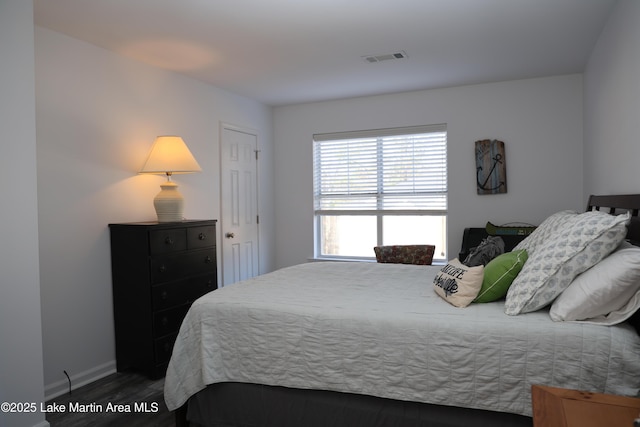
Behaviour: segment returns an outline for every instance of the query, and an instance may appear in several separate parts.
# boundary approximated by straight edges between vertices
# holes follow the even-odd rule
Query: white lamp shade
[[[202,170],[198,163],[181,137],[177,136],[158,136],[155,141],[144,165],[139,173],[165,174],[169,175],[174,174],[198,172]]]

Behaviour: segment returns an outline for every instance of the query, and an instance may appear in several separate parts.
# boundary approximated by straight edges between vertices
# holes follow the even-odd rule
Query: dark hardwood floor
[[[169,412],[164,402],[163,393],[164,379],[153,381],[141,375],[134,373],[116,373],[49,401],[45,404],[49,410],[45,417],[52,427],[82,427],[89,426],[96,427],[107,426],[130,427],[171,427],[175,425],[174,414]]]

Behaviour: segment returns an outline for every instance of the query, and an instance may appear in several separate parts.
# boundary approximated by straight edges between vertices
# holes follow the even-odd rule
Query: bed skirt
[[[521,415],[455,407],[394,400],[370,396],[319,390],[304,390],[273,386],[228,382],[211,385],[194,396],[188,402],[187,417],[190,427],[332,427],[444,427],[488,425],[495,427],[532,427],[532,418]],[[183,417],[185,411],[178,411]]]

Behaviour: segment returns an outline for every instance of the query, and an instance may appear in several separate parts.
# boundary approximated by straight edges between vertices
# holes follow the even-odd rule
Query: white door
[[[221,216],[222,268],[222,285],[225,286],[257,275],[259,271],[258,223],[257,164],[257,136],[255,132],[232,126],[222,124],[221,139]]]

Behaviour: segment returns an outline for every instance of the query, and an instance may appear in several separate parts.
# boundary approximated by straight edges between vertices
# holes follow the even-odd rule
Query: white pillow
[[[640,248],[625,242],[617,250],[594,266],[577,277],[561,295],[553,302],[550,312],[551,318],[555,321],[585,321],[601,324],[612,325],[626,321],[640,306]]]
[[[508,290],[505,303],[505,314],[512,315],[535,311],[548,305],[561,293],[566,289],[576,276],[596,264],[614,250],[622,241],[626,234],[626,226],[630,219],[630,214],[612,215],[597,211],[591,211],[570,217],[564,221],[558,232],[536,246],[521,271]]]
[[[467,307],[477,296],[483,283],[484,271],[484,265],[469,267],[464,265],[456,257],[442,268],[434,278],[433,283],[435,292],[446,301],[457,307]]]

